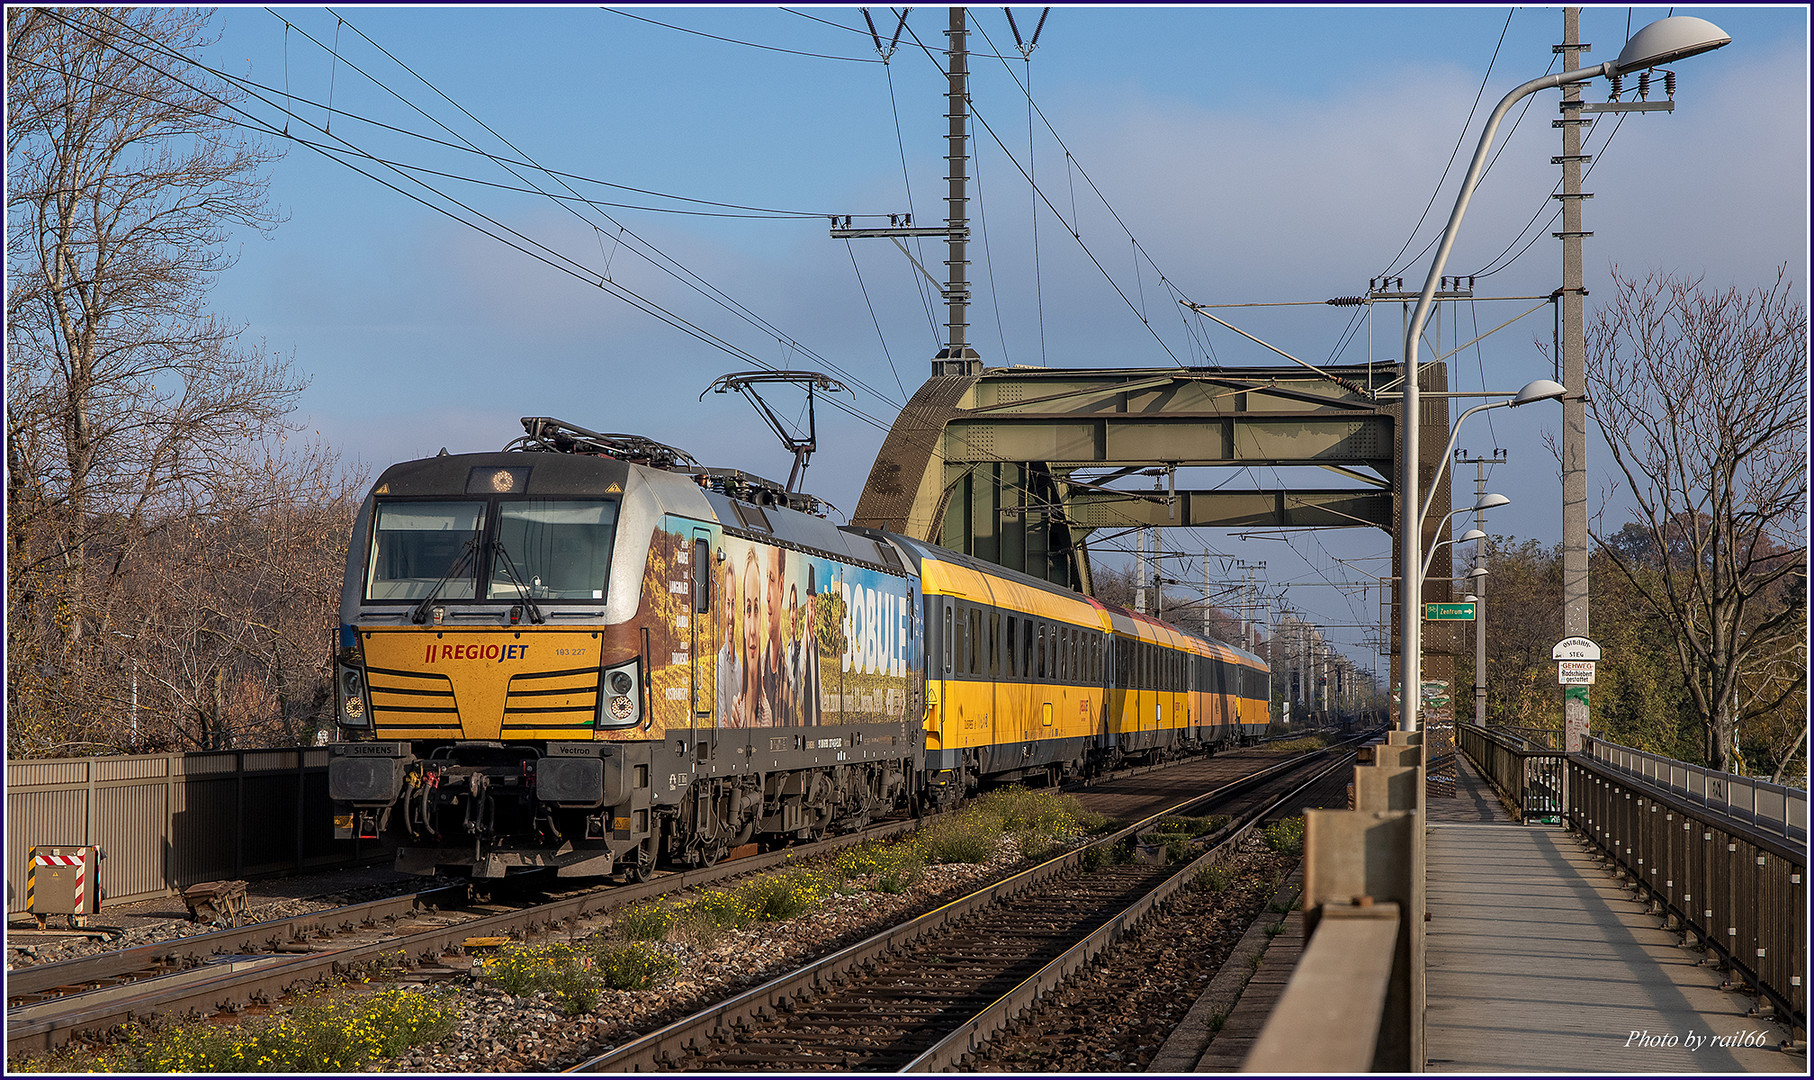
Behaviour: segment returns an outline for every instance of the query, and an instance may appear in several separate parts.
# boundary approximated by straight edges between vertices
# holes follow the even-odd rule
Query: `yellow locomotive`
[[[657,863],[708,864],[741,844],[803,840],[1006,781],[1056,782],[1130,758],[1212,748],[1265,727],[1267,670],[1259,658],[996,566],[891,533],[830,524],[805,498],[734,471],[706,470],[679,451],[635,436],[604,435],[547,418],[525,418],[526,436],[499,453],[442,455],[387,468],[360,509],[348,558],[335,660],[339,740],[331,745],[329,780],[337,837],[394,837],[399,869],[495,877],[542,866],[566,875],[644,876]]]

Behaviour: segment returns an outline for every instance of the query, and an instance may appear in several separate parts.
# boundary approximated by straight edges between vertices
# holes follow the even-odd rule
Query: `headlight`
[[[636,659],[607,670],[603,676],[596,728],[620,728],[635,724],[640,718],[640,663]]]
[[[362,673],[357,668],[341,667],[337,681],[337,693],[339,708],[339,721],[342,726],[363,728],[370,725],[369,713]]]

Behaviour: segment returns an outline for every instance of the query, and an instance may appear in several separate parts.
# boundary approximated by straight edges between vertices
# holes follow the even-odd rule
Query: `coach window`
[[[946,603],[944,610],[942,644],[944,672],[948,675],[952,673],[953,659],[953,615],[951,606]]]
[[[971,607],[968,611],[968,624],[969,628],[968,639],[968,669],[971,674],[982,674],[981,612],[979,608]]]
[[[1017,677],[1023,674],[1020,667],[1017,637],[1018,619],[1010,614],[1006,619],[1007,674],[1011,677]]]
[[[1047,627],[1042,620],[1037,626],[1037,640],[1036,644],[1037,654],[1036,667],[1037,677],[1042,680],[1049,677],[1047,653]]]
[[[988,615],[988,639],[989,673],[991,677],[998,677],[1002,674],[1001,669],[1000,623],[1001,617],[999,612],[991,611]]]

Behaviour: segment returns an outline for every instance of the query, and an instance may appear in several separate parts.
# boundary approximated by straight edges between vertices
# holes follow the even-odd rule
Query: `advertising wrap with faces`
[[[711,708],[718,729],[900,723],[905,716],[909,674],[919,666],[911,608],[914,592],[908,578],[725,534],[713,545],[711,605],[694,634],[684,600],[667,579],[683,583],[691,577],[686,536],[666,530],[655,533],[643,595],[684,602],[651,604],[651,636],[664,635],[673,648],[651,647],[656,706],[667,726],[686,726],[685,702],[695,697],[688,684],[698,674],[700,709]]]

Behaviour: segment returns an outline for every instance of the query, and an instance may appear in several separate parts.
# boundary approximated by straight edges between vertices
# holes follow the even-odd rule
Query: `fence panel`
[[[117,904],[169,895],[195,882],[286,873],[302,869],[345,865],[383,853],[381,848],[333,839],[327,790],[327,751],[307,748],[8,762],[6,768],[6,874],[8,914],[24,911],[25,858],[31,846],[94,845],[105,851],[100,878],[109,903]]]

